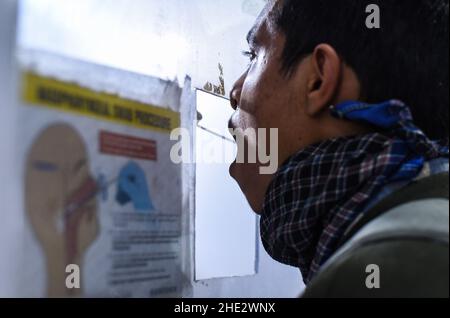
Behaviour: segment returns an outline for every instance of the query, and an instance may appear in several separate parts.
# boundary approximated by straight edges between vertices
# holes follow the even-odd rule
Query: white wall
[[[246,34],[266,0],[132,0],[21,0],[21,27],[19,31],[19,42],[21,46],[34,48],[130,71],[172,80],[177,77],[182,84],[186,73],[192,77],[193,87],[202,88],[207,81],[217,85],[219,81],[219,63],[223,66],[226,92],[228,92],[232,84],[246,68],[249,60],[240,53],[248,48],[245,40]]]
[[[15,291],[8,288],[11,286],[18,286],[17,279],[19,274],[15,261],[19,261],[17,256],[20,252],[21,242],[18,240],[11,241],[11,238],[22,231],[24,225],[24,221],[21,217],[14,214],[15,210],[11,208],[14,201],[18,199],[19,193],[19,182],[15,167],[16,161],[16,155],[14,151],[14,140],[16,125],[13,109],[15,106],[15,95],[17,87],[15,72],[16,66],[13,53],[15,44],[17,3],[15,0],[4,0],[0,2],[0,109],[1,113],[0,120],[0,181],[0,200],[1,204],[0,217],[2,228],[0,232],[0,297],[8,297],[17,295],[18,287]]]
[[[218,279],[199,282],[194,284],[194,297],[207,298],[213,297],[238,298],[287,298],[298,297],[304,289],[304,287],[299,270],[276,263],[265,251],[259,239],[258,242],[258,250],[259,254],[258,267],[258,274],[254,276],[241,277],[237,278]]]

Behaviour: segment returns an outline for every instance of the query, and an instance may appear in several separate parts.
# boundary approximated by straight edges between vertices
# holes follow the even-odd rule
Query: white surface
[[[196,187],[195,236],[195,280],[201,280],[222,277],[229,277],[251,275],[255,274],[256,250],[256,217],[249,207],[237,184],[229,175],[228,168],[235,150],[234,144],[201,129],[197,129],[196,136],[197,150]],[[197,106],[204,118],[201,123],[213,130],[225,136],[227,123],[231,108],[227,100],[208,94],[197,92]],[[211,161],[223,163],[208,163],[206,156],[211,156]],[[225,163],[225,154],[230,154],[228,159]]]
[[[245,36],[265,2],[264,0],[137,0],[22,0],[19,39],[20,46],[47,51],[79,59],[167,79],[177,78],[181,83],[187,73],[193,78],[193,87],[202,88],[207,81],[215,85],[219,84],[219,74],[218,66],[220,62],[224,69],[225,88],[228,93],[232,83],[245,70],[248,60],[240,54],[247,48]]]
[[[229,100],[221,98],[211,94],[201,91],[197,91],[197,111],[201,113],[203,117],[199,123],[203,127],[208,129],[213,132],[225,137],[231,139],[232,137],[229,132],[228,127],[228,119],[233,115],[233,110],[230,104]]]
[[[279,264],[272,259],[267,255],[259,239],[258,275],[235,278],[216,279],[195,283],[193,296],[200,298],[294,298],[299,296],[304,289],[304,285],[302,281],[299,269]]]
[[[15,94],[17,87],[15,72],[16,68],[13,55],[15,47],[16,0],[1,0],[0,5],[0,109],[3,113],[0,117],[0,147],[1,151],[0,162],[0,200],[2,207],[0,211],[1,226],[0,231],[0,297],[11,297],[18,296],[17,280],[20,274],[18,265],[22,254],[23,242],[19,237],[15,240],[10,239],[24,228],[24,220],[22,214],[17,214],[12,206],[19,198],[19,192],[18,173],[16,167],[16,153],[14,145],[14,141],[17,124],[15,110],[16,103]]]

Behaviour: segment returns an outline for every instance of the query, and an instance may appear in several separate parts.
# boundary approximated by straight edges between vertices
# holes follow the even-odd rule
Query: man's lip
[[[232,178],[236,177],[234,175],[234,170],[237,163],[235,159],[229,166],[229,174]]]
[[[236,128],[236,127],[233,122],[232,117],[231,117],[228,122],[228,126],[229,130],[235,130]],[[231,132],[230,131],[230,135],[232,135],[233,138],[236,142],[236,136],[235,134],[231,134]]]
[[[228,128],[231,129],[235,129],[235,125],[233,123],[232,117],[231,117],[228,122]]]

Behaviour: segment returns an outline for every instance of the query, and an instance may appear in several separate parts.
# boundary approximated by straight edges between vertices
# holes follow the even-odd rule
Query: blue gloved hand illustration
[[[132,202],[136,210],[145,211],[150,211],[155,209],[151,201],[145,173],[140,166],[133,162],[129,162],[120,172],[118,182],[118,190],[116,195],[116,199],[119,204],[124,205],[130,202]]]

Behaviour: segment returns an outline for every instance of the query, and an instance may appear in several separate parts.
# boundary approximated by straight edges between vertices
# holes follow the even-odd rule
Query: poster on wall
[[[25,223],[20,290],[19,295],[27,297],[157,297],[177,296],[181,294],[180,278],[181,214],[181,168],[170,161],[170,151],[173,144],[169,133],[180,125],[180,113],[170,109],[122,98],[117,95],[95,91],[68,81],[62,81],[52,77],[39,75],[35,72],[22,71],[21,78],[20,101],[18,108],[19,163],[22,183],[22,201],[16,209],[23,211]]]

